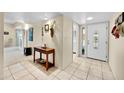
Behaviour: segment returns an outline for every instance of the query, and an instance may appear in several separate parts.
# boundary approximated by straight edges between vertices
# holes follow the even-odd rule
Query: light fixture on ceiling
[[[89,21],[94,19],[93,18],[93,17],[87,17],[86,21],[87,20]]]
[[[29,25],[27,24],[25,24],[25,30],[27,31],[29,29]]]
[[[44,20],[48,20],[47,16],[46,18],[45,16]]]

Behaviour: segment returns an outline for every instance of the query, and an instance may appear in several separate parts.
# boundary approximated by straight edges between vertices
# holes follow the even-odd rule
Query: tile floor
[[[29,57],[22,57],[21,60],[15,61],[17,62],[12,62],[12,64],[10,64],[10,63],[4,66],[4,80],[114,80],[113,74],[108,64],[108,63],[86,58],[78,57],[74,56],[73,61],[69,66],[62,70],[55,67],[50,68],[47,72],[44,67],[43,68],[40,64],[34,63],[32,61],[32,56],[27,56]]]

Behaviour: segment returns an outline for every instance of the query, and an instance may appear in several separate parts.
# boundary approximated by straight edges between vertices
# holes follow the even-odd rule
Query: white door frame
[[[73,42],[73,32],[75,31],[76,32],[76,46],[75,47],[76,47],[76,51],[75,52],[76,52],[76,56],[79,56],[80,55],[80,47],[79,46],[80,46],[80,25],[74,22],[73,21],[72,42]],[[77,26],[74,28],[74,25]],[[72,44],[74,44],[72,43]],[[72,51],[73,52],[73,50]],[[72,45],[73,46],[73,45]]]

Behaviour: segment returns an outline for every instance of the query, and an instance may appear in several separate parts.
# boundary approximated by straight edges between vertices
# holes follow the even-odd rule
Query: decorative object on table
[[[47,47],[45,43],[44,46],[43,46],[40,48],[46,49]]]
[[[5,31],[4,34],[5,35],[9,35],[9,32]]]
[[[46,44],[44,44],[45,49],[46,48]]]
[[[52,38],[54,35],[55,24],[56,22],[54,20],[53,22],[50,29],[50,34]]]
[[[43,48],[46,49],[47,48],[46,45],[45,43]]]
[[[30,28],[29,29],[29,41],[33,41],[33,27],[32,27]]]
[[[46,24],[45,27],[45,31],[49,31],[49,24]]]
[[[43,59],[42,58],[39,62],[43,64],[44,62],[45,64],[45,60]]]

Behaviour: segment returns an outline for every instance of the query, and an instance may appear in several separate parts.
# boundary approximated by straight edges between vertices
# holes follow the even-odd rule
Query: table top
[[[37,46],[39,47],[34,47],[34,48],[45,51],[49,51],[54,50],[54,48],[50,48],[46,47],[47,48],[43,47],[41,47]]]

